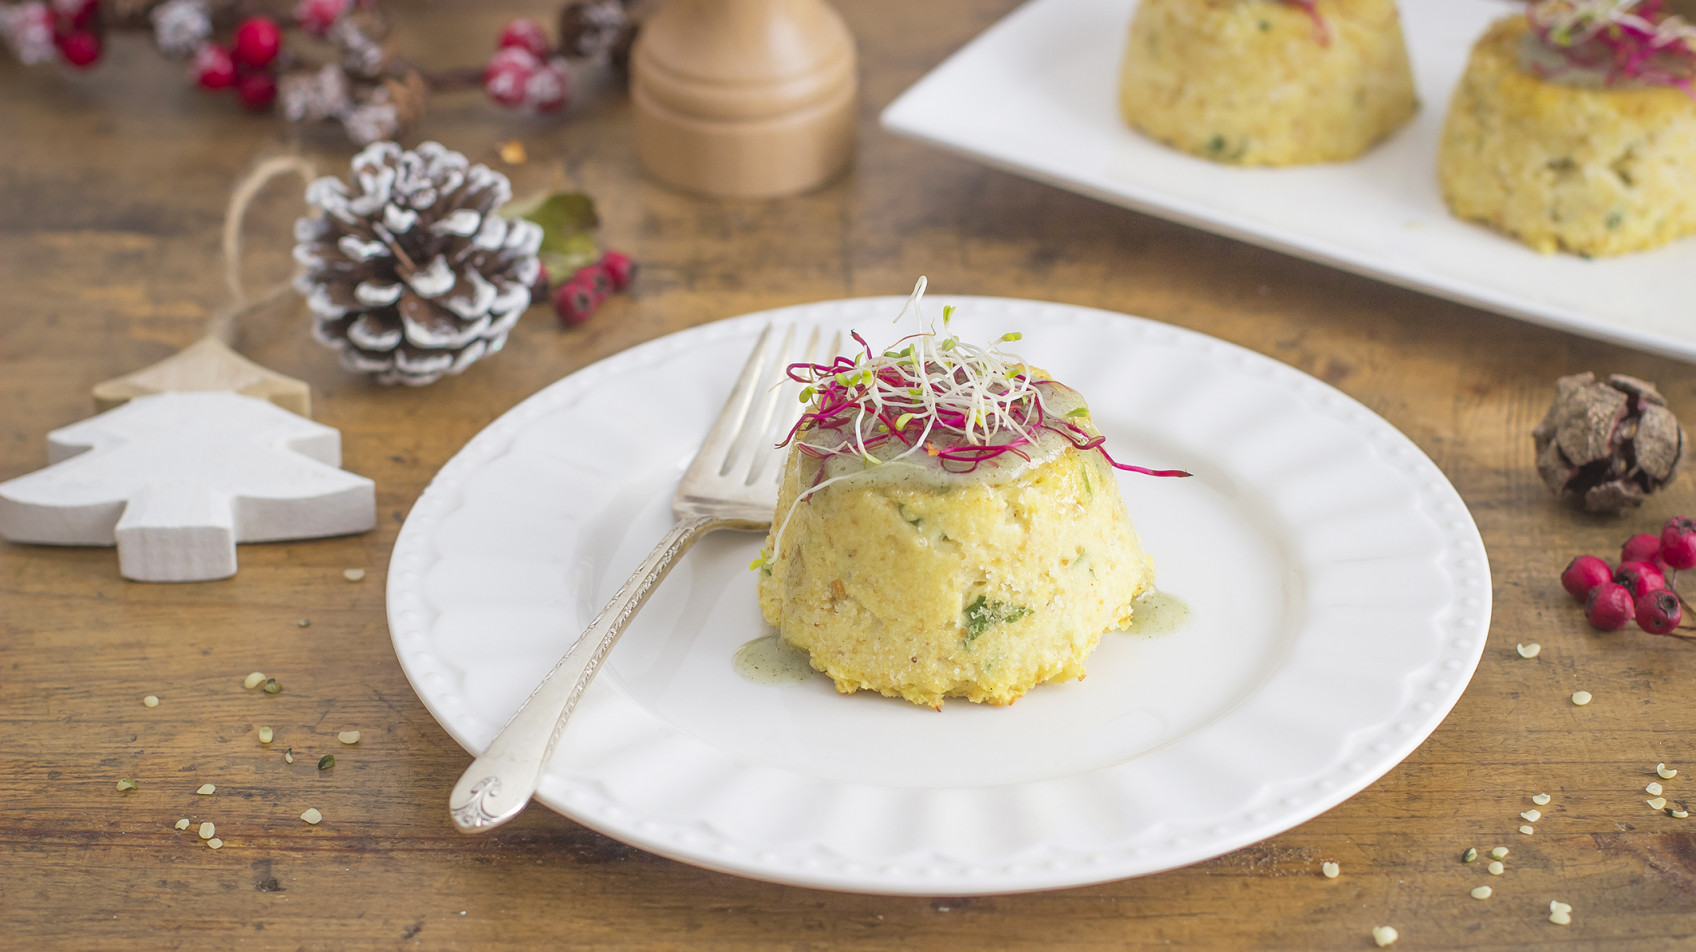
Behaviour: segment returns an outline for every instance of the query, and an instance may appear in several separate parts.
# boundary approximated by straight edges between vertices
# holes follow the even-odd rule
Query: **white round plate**
[[[950,702],[940,712],[873,695],[839,696],[824,676],[782,686],[748,681],[732,665],[737,647],[770,631],[759,617],[750,563],[762,540],[753,534],[716,533],[685,557],[632,625],[581,702],[540,785],[541,802],[620,841],[701,866],[773,881],[862,892],[949,895],[1026,891],[1105,881],[1187,865],[1274,835],[1323,812],[1381,776],[1427,738],[1461,695],[1485,646],[1491,590],[1483,544],[1464,504],[1433,462],[1388,423],[1331,387],[1271,359],[1196,333],[1111,312],[1041,302],[962,297],[927,302],[960,306],[952,330],[970,342],[1021,331],[1017,352],[1082,392],[1118,460],[1193,471],[1190,480],[1120,474],[1120,486],[1164,589],[1189,603],[1189,622],[1164,636],[1106,634],[1083,681],[1038,687],[1010,708]],[[547,387],[486,428],[442,469],[411,512],[394,549],[387,598],[394,647],[407,676],[432,714],[467,750],[480,751],[670,523],[669,497],[762,326],[791,321],[857,329],[876,347],[912,329],[890,325],[903,299],[874,297],[787,308],[701,326],[617,354]]]

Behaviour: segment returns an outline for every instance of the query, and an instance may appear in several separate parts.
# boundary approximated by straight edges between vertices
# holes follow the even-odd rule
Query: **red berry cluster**
[[[1575,599],[1585,604],[1586,616],[1592,626],[1603,631],[1616,631],[1634,620],[1641,629],[1652,634],[1672,634],[1682,626],[1684,602],[1674,587],[1677,571],[1696,567],[1696,520],[1676,516],[1665,523],[1659,536],[1645,533],[1632,536],[1623,544],[1619,562],[1614,567],[1595,555],[1581,555],[1571,561],[1561,575],[1562,585]]]
[[[282,50],[282,32],[277,23],[268,17],[254,16],[245,19],[238,25],[229,46],[208,42],[195,51],[192,62],[196,80],[201,87],[210,91],[218,91],[233,87],[238,98],[245,107],[254,111],[265,111],[271,107],[277,97],[277,81],[273,66]]]
[[[534,20],[520,17],[507,23],[498,39],[497,50],[483,71],[483,87],[490,99],[503,107],[538,112],[553,112],[562,109],[569,103],[574,87],[573,75],[564,57],[552,45],[543,26]]]
[[[294,9],[293,16],[296,23],[309,34],[320,39],[327,37],[334,26],[349,9],[351,0],[301,0]]]
[[[0,10],[0,32],[24,63],[42,62],[57,57],[70,66],[81,69],[91,67],[102,57],[104,50],[103,32],[98,0],[33,0]]]
[[[635,264],[627,255],[614,251],[607,251],[599,261],[576,271],[570,279],[552,288],[552,301],[559,320],[565,328],[577,327],[587,321],[610,294],[626,290],[633,279]]]

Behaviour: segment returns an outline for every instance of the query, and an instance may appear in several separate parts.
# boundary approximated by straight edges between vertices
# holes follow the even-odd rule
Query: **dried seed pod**
[[[1673,479],[1684,453],[1686,434],[1652,383],[1623,375],[1611,375],[1606,382],[1598,382],[1592,373],[1582,373],[1557,380],[1557,394],[1544,419],[1533,431],[1538,469],[1543,479],[1559,497],[1593,512],[1618,513],[1635,506]]]

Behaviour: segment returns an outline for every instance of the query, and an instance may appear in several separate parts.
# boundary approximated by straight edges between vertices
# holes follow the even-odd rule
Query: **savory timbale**
[[[1446,202],[1457,217],[1482,223],[1545,253],[1564,251],[1589,257],[1650,249],[1696,231],[1696,25],[1665,12],[1662,0],[1540,0],[1523,13],[1497,21],[1475,46],[1448,115],[1439,152],[1439,177]]]
[[[1233,164],[1274,167],[1355,159],[1409,121],[1419,106],[1395,0],[1143,0],[1133,17],[1119,79],[1120,111],[1128,125],[1157,140],[1200,157]]]
[[[1133,529],[1115,481],[1113,467],[1158,475],[1185,475],[1119,464],[1109,457],[1081,396],[998,347],[1015,333],[983,349],[946,335],[947,308],[943,333],[913,334],[880,354],[867,347],[826,364],[797,364],[790,375],[807,384],[805,413],[792,436],[772,529],[758,561],[762,614],[845,693],[865,689],[937,708],[946,697],[1009,704],[1039,683],[1083,677],[1085,660],[1104,632],[1128,625],[1135,600],[1152,586],[1153,565]]]

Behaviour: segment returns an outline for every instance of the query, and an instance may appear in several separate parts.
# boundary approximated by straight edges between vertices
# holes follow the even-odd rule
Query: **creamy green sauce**
[[[1128,634],[1154,636],[1169,634],[1183,627],[1190,615],[1190,608],[1184,600],[1175,595],[1157,590],[1152,590],[1138,599],[1134,604],[1131,624],[1127,630]]]
[[[911,453],[906,443],[894,438],[869,449],[876,463],[851,454],[834,455],[821,460],[803,456],[805,486],[826,479],[854,476],[854,483],[945,490],[968,484],[996,485],[1012,482],[1031,469],[1058,458],[1072,444],[1064,435],[1045,428],[1032,432],[1034,442],[980,463],[969,472],[957,471],[966,464],[947,464],[921,447]],[[1054,381],[1036,384],[1048,421],[1065,420],[1070,412],[1087,406],[1078,392]],[[813,429],[800,437],[804,443],[823,448],[855,443],[853,429]],[[1094,431],[1087,415],[1071,420],[1093,436]],[[1015,435],[999,432],[985,441],[992,444],[1010,441]],[[928,440],[943,447],[942,434],[934,433]],[[922,432],[922,424],[916,420],[908,426],[913,433]],[[878,434],[868,431],[863,436],[870,437]]]
[[[778,634],[774,633],[747,642],[738,649],[733,660],[735,670],[745,679],[758,684],[775,685],[801,683],[812,677],[814,673],[806,653],[784,642]]]

